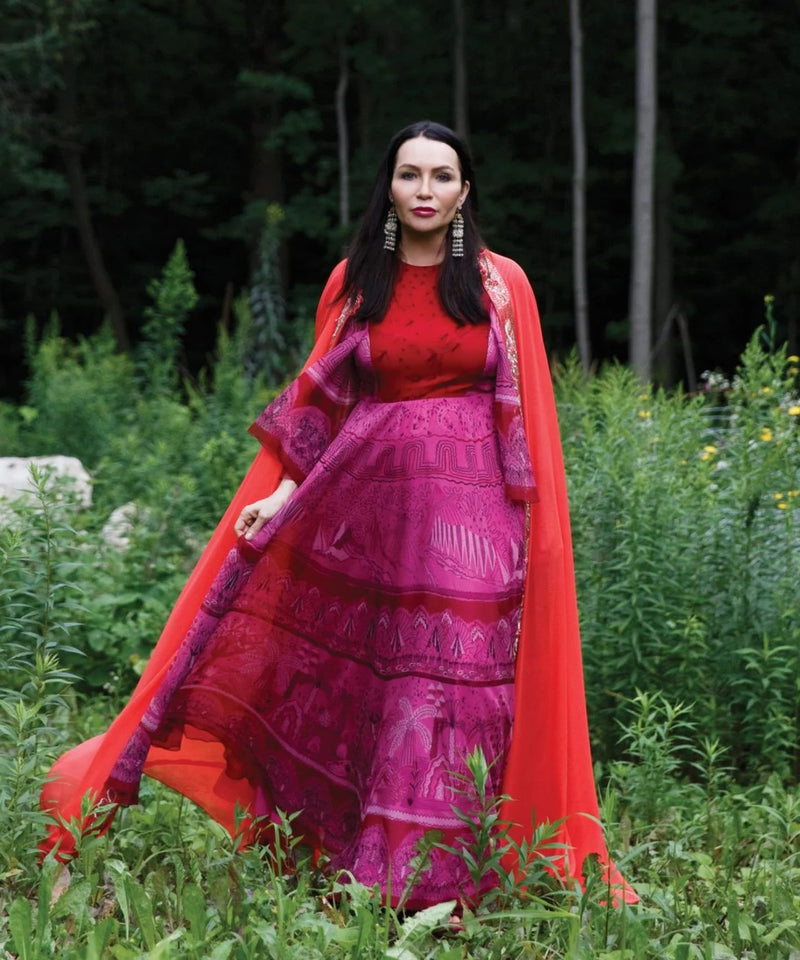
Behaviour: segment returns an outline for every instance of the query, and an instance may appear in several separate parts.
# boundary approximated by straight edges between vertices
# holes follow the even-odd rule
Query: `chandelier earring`
[[[394,204],[392,204],[389,209],[384,226],[384,233],[385,235],[383,249],[392,252],[396,251],[397,239],[398,220]]]
[[[458,208],[452,222],[452,240],[451,253],[454,258],[460,258],[464,256],[464,220],[461,211],[461,207]]]

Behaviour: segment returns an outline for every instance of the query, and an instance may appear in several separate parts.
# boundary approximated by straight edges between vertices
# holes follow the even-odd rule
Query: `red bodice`
[[[386,402],[432,397],[459,396],[472,388],[487,375],[486,364],[490,323],[458,325],[443,309],[437,293],[438,266],[415,266],[402,263],[388,311],[381,322],[370,324],[369,333],[371,359],[377,379],[378,397]]]

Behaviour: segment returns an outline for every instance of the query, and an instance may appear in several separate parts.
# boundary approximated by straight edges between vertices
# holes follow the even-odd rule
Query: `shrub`
[[[104,327],[95,335],[72,343],[59,335],[57,320],[47,326],[38,342],[35,338],[33,324],[29,323],[27,359],[31,372],[27,385],[26,405],[19,409],[20,421],[15,431],[16,437],[12,448],[4,446],[6,455],[64,454],[78,457],[89,470],[94,469],[107,450],[109,441],[129,419],[133,400],[136,395],[133,363],[129,357],[116,353],[111,329]]]
[[[619,721],[635,691],[661,692],[672,702],[691,703],[696,730],[720,739],[737,768],[750,775],[796,772],[800,694],[796,682],[800,649],[800,603],[796,586],[800,579],[800,424],[794,368],[782,350],[765,350],[758,333],[749,344],[733,383],[711,381],[708,394],[694,397],[643,390],[629,371],[613,366],[586,383],[573,365],[563,369],[557,381],[569,483],[591,726],[598,758],[617,757]]]

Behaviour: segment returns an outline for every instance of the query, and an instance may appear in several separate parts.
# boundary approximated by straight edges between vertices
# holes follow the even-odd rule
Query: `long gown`
[[[349,615],[335,627],[338,611],[332,594],[317,602],[316,616],[329,617],[328,647],[305,643],[303,631],[299,637],[275,629],[269,655],[275,654],[275,678],[284,673],[283,658],[287,658],[287,671],[296,654],[323,655],[329,665],[343,662],[337,645],[356,620],[362,598],[368,611],[375,594],[347,574],[348,565],[365,562],[364,543],[379,544],[373,560],[381,556],[382,544],[394,544],[393,529],[402,502],[406,504],[407,527],[415,527],[417,517],[425,508],[415,497],[418,486],[411,475],[405,501],[386,496],[379,516],[371,516],[373,527],[368,527],[366,517],[371,508],[365,490],[376,491],[392,479],[390,468],[404,465],[418,474],[421,486],[432,481],[424,474],[434,453],[441,456],[441,498],[436,519],[431,522],[430,555],[440,552],[440,568],[467,556],[488,567],[503,561],[508,572],[520,557],[507,549],[520,527],[498,545],[492,512],[497,504],[497,470],[501,470],[507,501],[526,501],[523,508],[502,500],[509,514],[525,512],[525,552],[521,610],[515,644],[513,736],[508,746],[507,737],[511,714],[497,715],[501,733],[489,736],[483,706],[474,726],[482,726],[476,742],[452,710],[468,717],[473,692],[481,686],[455,675],[452,683],[442,681],[442,691],[455,693],[440,705],[438,696],[422,703],[405,696],[406,704],[401,706],[401,698],[384,701],[386,713],[367,712],[366,718],[389,736],[376,743],[383,752],[386,772],[399,771],[393,804],[386,808],[398,816],[395,820],[376,809],[364,817],[359,837],[369,839],[375,854],[361,857],[358,870],[365,880],[381,871],[364,865],[385,863],[386,887],[391,878],[394,900],[398,889],[397,870],[403,875],[403,863],[394,864],[402,841],[422,832],[424,819],[408,819],[424,793],[414,772],[414,752],[426,762],[427,741],[445,744],[447,756],[459,753],[458,744],[479,742],[491,760],[493,746],[505,738],[507,753],[499,754],[492,789],[496,787],[502,768],[502,817],[510,826],[512,839],[518,844],[530,844],[540,823],[551,822],[560,851],[547,851],[556,873],[568,884],[581,883],[585,859],[595,855],[605,867],[605,879],[611,886],[610,899],[635,903],[638,897],[609,858],[598,809],[587,722],[567,491],[559,430],[549,368],[534,294],[522,267],[506,257],[484,249],[478,259],[482,283],[491,308],[491,332],[482,328],[487,339],[485,359],[473,362],[471,381],[444,373],[431,387],[432,395],[414,394],[413,376],[397,378],[406,385],[395,395],[390,390],[393,374],[384,366],[388,357],[415,353],[415,345],[424,350],[427,325],[436,322],[424,304],[433,302],[432,288],[417,306],[418,327],[409,335],[397,338],[388,354],[380,346],[380,337],[394,337],[389,317],[366,333],[351,326],[357,299],[343,300],[339,294],[346,264],[342,262],[333,270],[323,292],[316,316],[316,343],[304,371],[285,396],[285,424],[306,425],[296,434],[300,443],[282,445],[287,432],[270,428],[271,415],[252,429],[265,444],[255,458],[180,595],[131,698],[104,732],[66,751],[54,765],[42,790],[41,803],[49,818],[48,830],[39,847],[41,857],[51,854],[64,862],[75,855],[81,835],[109,828],[110,820],[99,816],[92,804],[135,797],[141,771],[190,796],[233,834],[239,831],[244,840],[253,837],[248,818],[259,812],[268,815],[278,794],[270,795],[271,789],[292,791],[277,779],[271,786],[257,769],[253,776],[249,741],[240,749],[230,749],[235,738],[222,739],[177,717],[177,722],[166,717],[169,695],[180,687],[196,659],[199,665],[205,642],[224,621],[226,612],[245,621],[248,612],[231,607],[239,589],[260,560],[259,550],[285,521],[287,530],[311,529],[295,525],[295,515],[302,509],[304,496],[316,489],[322,491],[327,453],[335,454],[340,428],[344,440],[358,421],[349,416],[359,411],[364,429],[371,423],[368,410],[375,414],[408,411],[408,423],[415,424],[414,410],[431,412],[430,423],[437,427],[442,394],[472,412],[473,426],[479,409],[483,409],[483,427],[489,427],[486,408],[491,390],[491,365],[496,362],[493,393],[494,483],[474,486],[474,502],[493,490],[482,515],[489,522],[470,532],[457,512],[467,506],[466,485],[459,485],[457,472],[481,452],[488,449],[488,445],[461,443],[467,438],[459,418],[455,439],[423,431],[406,445],[407,458],[396,462],[390,452],[391,443],[380,431],[380,422],[375,420],[375,431],[352,436],[357,445],[360,437],[376,441],[374,462],[363,460],[387,474],[366,485],[348,473],[340,473],[341,484],[350,484],[350,498],[340,503],[335,481],[331,481],[326,509],[341,510],[350,527],[336,528],[316,559],[329,558],[318,567],[328,575],[336,571],[340,558],[344,574],[339,583],[350,584],[358,600],[352,621]],[[309,762],[301,779],[309,799],[325,777],[339,797],[349,790],[352,808],[364,809],[369,797],[389,796],[389,789],[380,795],[385,779],[377,782],[362,773],[367,759],[356,752],[356,747],[339,741],[333,751],[340,766],[334,771],[330,751],[322,773]],[[319,473],[318,484],[305,482],[284,510],[251,546],[242,543],[229,554],[236,541],[232,526],[242,507],[272,491],[285,471],[309,482]],[[413,591],[380,589],[387,605],[375,624],[375,635],[394,620],[398,628],[387,645],[392,655],[413,649],[407,643],[409,623],[401,629],[400,619],[413,610],[409,626],[414,629],[429,615],[428,606],[412,607]],[[305,722],[303,704],[332,704],[331,671],[314,672],[315,684],[296,696],[299,721]],[[275,538],[276,547],[265,552],[274,558],[293,557],[299,565],[293,573],[289,564],[287,584],[302,570],[303,557],[311,554],[314,541],[300,536],[291,544]],[[494,687],[498,702],[502,693],[511,694],[511,684],[504,682],[502,656],[506,620],[494,620],[494,636],[485,642],[487,654],[492,643],[499,669]],[[347,863],[345,846],[336,850],[326,832],[337,825],[329,820],[312,823],[310,841]],[[443,622],[451,613],[432,590],[426,592],[432,615]],[[238,673],[227,681],[232,700],[252,686],[248,677]],[[357,676],[358,682],[370,673],[380,678],[380,663],[353,663],[352,670],[367,668]],[[303,742],[297,769],[304,763],[318,746],[310,739]],[[303,597],[296,595],[299,607],[291,612],[298,627],[308,611]],[[325,726],[330,715],[320,708],[318,730],[323,742],[333,725]],[[509,870],[525,869],[512,849],[504,861]],[[434,876],[427,891],[420,887],[421,903],[434,896],[437,881]],[[440,631],[429,636],[433,648],[447,649]],[[447,871],[437,868],[441,892],[448,888]],[[403,558],[383,550],[382,563],[390,564]],[[244,724],[258,714],[258,710],[239,712]],[[450,643],[464,644],[464,634],[452,631]],[[277,747],[273,754],[288,762],[293,755]],[[465,610],[462,596],[455,595],[453,611]],[[412,787],[403,806],[401,785]],[[346,337],[351,347],[333,356]],[[343,680],[341,687],[351,695],[356,688]],[[439,777],[440,793],[447,791],[446,778]],[[199,704],[202,691],[195,687],[192,699]],[[157,732],[167,746],[159,746],[152,736]],[[472,507],[470,515],[480,521],[478,507]],[[440,711],[434,724],[434,716],[425,716],[429,710]],[[484,686],[488,695],[493,684],[489,679]],[[454,749],[448,754],[452,728]],[[276,679],[273,692],[284,682]],[[382,651],[388,650],[384,633]],[[361,707],[360,690],[355,705]],[[371,528],[373,540],[365,538]],[[225,663],[217,657],[220,670]],[[375,785],[378,793],[367,792]],[[444,816],[452,809],[446,804]],[[470,331],[460,330],[461,338]],[[372,829],[380,819],[379,830]]]
[[[389,312],[380,324],[352,324],[335,348],[298,378],[258,419],[250,431],[280,456],[286,472],[301,484],[288,503],[250,542],[241,539],[223,566],[156,697],[112,770],[104,795],[119,803],[135,802],[145,758],[153,745],[169,751],[187,737],[221,743],[225,756],[224,791],[246,778],[253,790],[252,814],[273,819],[279,810],[297,812],[294,829],[329,857],[332,869],[343,869],[396,902],[408,880],[416,845],[426,831],[437,830],[446,844],[458,846],[469,832],[452,808],[470,809],[475,799],[464,793],[465,756],[479,746],[491,765],[490,790],[499,794],[513,724],[515,656],[524,576],[525,532],[523,500],[536,496],[524,443],[510,437],[501,390],[505,380],[498,331],[489,324],[458,326],[438,305],[437,268],[402,266]],[[407,902],[413,908],[473,893],[463,860],[438,848]]]

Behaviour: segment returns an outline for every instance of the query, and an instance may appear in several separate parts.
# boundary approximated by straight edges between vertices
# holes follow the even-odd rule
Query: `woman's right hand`
[[[246,506],[242,510],[235,524],[235,532],[237,536],[244,535],[246,540],[250,540],[284,505],[297,487],[297,483],[285,476],[274,492],[269,496]]]

